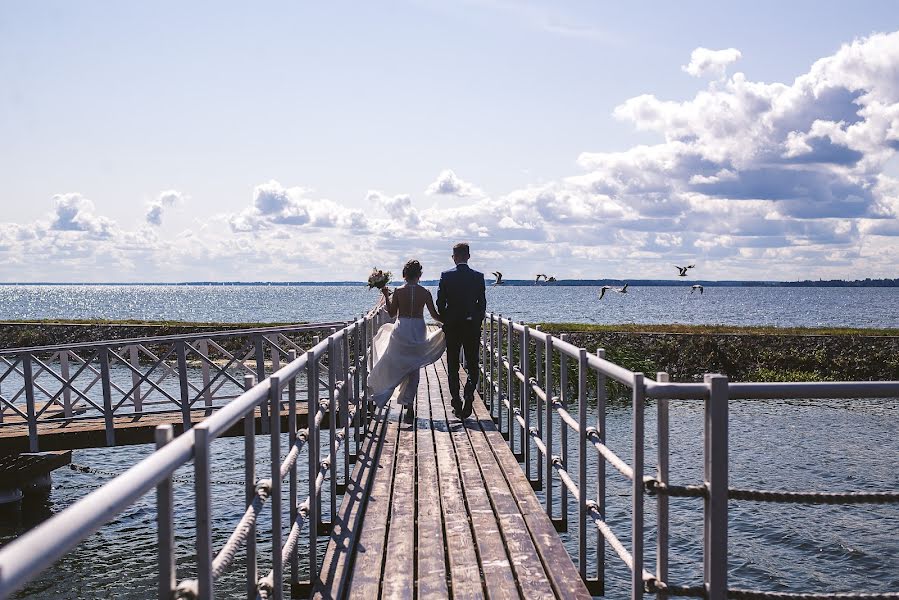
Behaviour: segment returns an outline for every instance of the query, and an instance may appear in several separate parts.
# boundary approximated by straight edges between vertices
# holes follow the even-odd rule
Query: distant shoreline
[[[644,280],[622,279],[597,279],[591,280],[581,279],[561,280],[550,283],[541,282],[538,287],[596,287],[606,285],[620,286],[627,283],[632,287],[675,287],[698,284],[709,287],[877,287],[899,287],[899,278],[891,279],[873,279],[867,278],[860,280],[819,280],[785,281],[727,280],[677,279]],[[284,287],[337,286],[362,286],[367,284],[357,281],[306,281],[286,282],[264,281],[241,282],[237,281],[196,281],[194,282],[100,282],[96,283],[78,282],[14,282],[0,283],[0,286],[193,286],[197,287],[216,286],[243,286],[258,287],[263,286]],[[504,280],[504,286],[515,287],[539,285],[530,280]],[[438,280],[425,280],[420,283],[426,286],[437,286]]]

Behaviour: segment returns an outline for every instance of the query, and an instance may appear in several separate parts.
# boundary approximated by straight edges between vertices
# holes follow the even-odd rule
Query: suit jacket
[[[485,281],[483,274],[470,268],[467,264],[459,264],[454,268],[441,273],[436,303],[437,310],[445,324],[456,324],[469,320],[479,323],[483,320],[486,312]]]

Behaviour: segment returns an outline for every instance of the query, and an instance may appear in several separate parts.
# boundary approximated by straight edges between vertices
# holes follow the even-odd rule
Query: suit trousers
[[[460,365],[460,349],[464,354],[464,365],[468,376],[465,386],[466,390],[473,393],[476,388],[479,378],[479,344],[481,333],[481,322],[477,320],[468,320],[455,323],[448,323],[443,326],[447,348],[448,384],[454,407],[461,408],[459,371]]]

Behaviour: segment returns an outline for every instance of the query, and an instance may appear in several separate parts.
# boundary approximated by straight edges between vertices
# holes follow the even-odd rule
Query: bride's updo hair
[[[407,280],[412,279],[420,278],[422,274],[423,270],[419,260],[413,259],[407,262],[403,268],[402,272],[403,278]]]

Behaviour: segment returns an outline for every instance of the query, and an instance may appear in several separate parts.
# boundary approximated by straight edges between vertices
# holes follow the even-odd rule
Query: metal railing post
[[[561,351],[559,354],[560,363],[559,392],[559,400],[563,409],[567,411],[569,394],[568,389],[568,356]],[[562,464],[562,468],[568,471],[569,467],[568,430],[568,426],[564,421],[560,421],[560,452]],[[560,482],[560,523],[562,530],[567,531],[568,523],[568,491],[566,486]],[[569,335],[564,333],[559,336],[561,340],[567,342]]]
[[[157,514],[158,566],[158,600],[171,600],[175,591],[176,583],[176,571],[174,537],[174,500],[172,478],[169,476],[160,481],[156,488]],[[154,432],[156,450],[160,449],[173,440],[173,428],[171,424],[158,425]]]
[[[28,424],[29,450],[36,453],[39,449],[39,440],[37,430],[37,421],[34,388],[34,381],[32,365],[32,358],[30,354],[26,354],[22,356],[23,375],[26,400],[26,405]]]
[[[201,423],[194,427],[195,445],[194,450],[196,539],[195,543],[197,566],[198,596],[199,600],[212,600],[214,596],[214,582],[212,570],[212,562],[213,558],[211,532],[211,495],[210,468],[211,440],[206,423]]]
[[[208,360],[209,348],[208,340],[203,339],[197,341],[197,348],[202,358],[207,359],[207,360],[201,360],[201,369],[203,389],[203,393],[205,406],[210,407],[213,405],[213,393],[210,384],[210,368]]]
[[[489,335],[488,339],[489,349],[489,359],[488,368],[490,375],[490,383],[487,395],[491,417],[493,415],[495,399],[495,335],[494,328],[495,316],[490,312],[489,319]]]
[[[292,452],[297,440],[297,397],[296,376],[292,376],[288,382],[288,452]],[[296,522],[298,511],[297,499],[298,493],[297,461],[294,462],[289,471],[289,504],[290,528]],[[299,568],[298,545],[295,545],[290,557],[291,590],[295,589],[299,582]],[[296,359],[296,350],[292,349],[288,353],[289,362],[293,363]]]
[[[360,351],[361,353],[360,321],[355,321],[353,327],[353,341],[354,345],[353,360],[353,405],[355,409],[354,428],[355,447],[353,455],[355,460],[358,456],[360,443],[360,422],[365,416],[361,406],[360,393]]]
[[[328,474],[330,486],[330,500],[329,529],[333,525],[336,514],[337,481],[336,477],[337,469],[337,429],[337,400],[335,392],[336,378],[335,363],[337,359],[336,343],[332,332],[328,339],[328,401],[330,468]]]
[[[507,387],[506,394],[508,402],[507,409],[507,429],[509,446],[514,455],[515,452],[515,429],[516,423],[514,417],[514,411],[513,384],[514,374],[512,369],[513,365],[513,346],[514,328],[513,321],[509,318],[507,326],[507,361],[508,365],[507,376]]]
[[[503,400],[505,389],[502,384],[504,371],[503,358],[504,354],[503,349],[503,330],[502,315],[497,315],[497,335],[496,382],[497,410],[494,419],[500,432],[502,433],[503,423]]]
[[[132,397],[134,409],[134,412],[140,412],[142,409],[142,394],[141,377],[139,364],[140,360],[140,349],[138,344],[132,344],[129,349],[129,360],[133,368],[131,375],[132,379],[132,386],[134,389]],[[66,373],[68,370],[68,357],[66,356]],[[67,355],[69,352],[63,351]],[[66,374],[63,376],[67,378]]]
[[[543,350],[543,343],[538,340],[535,343],[535,373],[537,385],[545,391],[544,381],[545,381]],[[537,423],[537,429],[542,437],[544,428],[544,415],[542,401],[539,395],[535,395],[535,411]],[[543,489],[544,469],[540,461],[540,454],[538,449],[537,472],[536,488]],[[534,329],[539,331],[539,326],[535,325]],[[544,461],[547,458],[543,457]]]
[[[254,337],[254,350],[256,373],[256,378],[258,382],[262,382],[265,378],[265,366],[264,343],[263,335],[259,334]],[[260,407],[261,425],[261,432],[265,434],[269,433],[269,426],[268,403],[262,403]]]
[[[669,500],[667,494],[658,494],[656,498],[657,514],[656,579],[661,582],[668,582],[669,514]],[[657,398],[657,458],[658,462],[657,477],[660,484],[667,485],[669,476],[669,409],[668,400],[664,398]],[[660,383],[669,383],[669,373],[658,372],[655,380]],[[662,600],[665,596],[661,591],[657,593],[658,600]]]
[[[705,382],[709,388],[709,396],[705,405],[705,452],[704,471],[708,493],[704,503],[704,580],[708,600],[725,600],[727,592],[728,504],[728,378],[721,375],[705,375]]]
[[[587,352],[585,348],[580,348],[578,359],[578,422],[579,426],[578,447],[578,487],[580,491],[578,506],[578,567],[582,580],[587,581],[587,530],[586,526],[587,506],[587,439],[586,435],[587,425]]]
[[[633,566],[631,576],[631,600],[637,600],[643,597],[644,541],[644,486],[643,482],[644,468],[644,411],[645,395],[644,374],[635,372],[633,380],[632,400],[633,420],[633,469],[632,494],[632,548]]]
[[[344,432],[344,443],[342,448],[343,460],[343,484],[344,488],[348,485],[350,474],[350,454],[351,446],[349,414],[349,397],[351,390],[350,386],[349,355],[349,333],[347,328],[344,328],[341,341],[341,377],[343,384],[340,396],[340,408],[341,416]]]
[[[255,408],[244,417],[244,455],[245,501],[247,507],[253,502],[256,496],[255,442],[256,418]],[[246,585],[247,600],[255,600],[257,595],[256,587],[258,575],[256,539],[256,528],[255,523],[250,525],[247,536]],[[255,376],[245,375],[243,380],[244,390],[250,390],[256,385]]]
[[[546,450],[544,468],[546,513],[552,521],[553,515],[553,484],[552,480],[553,470],[552,462],[553,450],[553,414],[554,410],[552,401],[554,388],[553,367],[553,339],[552,335],[547,335],[545,349],[545,366],[544,389],[547,400],[544,405],[545,416],[543,433]]]
[[[318,473],[319,429],[317,425],[317,420],[319,411],[318,392],[318,370],[314,352],[310,350],[306,353],[307,359],[307,385],[308,419],[309,436],[307,441],[308,447],[308,482],[310,503],[308,516],[309,526],[309,565],[310,581],[315,581],[317,573],[317,539],[320,516],[320,497],[316,492],[316,481]]]
[[[185,431],[192,426],[191,418],[190,394],[187,370],[185,341],[181,340],[175,341],[180,392],[181,409],[183,425]],[[101,359],[101,364],[108,362]]]
[[[525,476],[529,483],[532,479],[531,475],[530,456],[531,439],[529,434],[530,426],[529,398],[530,396],[529,365],[528,346],[530,336],[528,327],[522,322],[523,329],[520,336],[519,357],[519,367],[523,376],[519,388],[519,407],[525,421],[525,425],[522,429],[521,446],[521,451],[524,466]]]
[[[280,465],[281,461],[280,434],[280,409],[281,387],[280,377],[272,375],[270,379],[269,399],[270,407],[271,491],[272,537],[271,541],[273,585],[272,598],[276,600],[283,600],[283,568],[281,552],[282,540],[282,507]]]
[[[605,445],[607,441],[606,430],[606,407],[607,399],[606,376],[597,371],[597,428],[600,442]],[[600,456],[597,463],[597,507],[602,520],[606,521],[606,461],[604,457]],[[604,588],[606,539],[603,535],[597,530],[597,579]],[[606,353],[604,349],[598,348],[595,354],[600,358],[605,359]]]
[[[64,416],[68,418],[72,417],[73,413],[71,399],[71,387],[69,363],[69,350],[60,350],[59,355],[61,376],[65,382],[63,385],[63,400]],[[136,394],[135,398],[139,397]]]
[[[115,446],[115,431],[111,393],[111,385],[109,359],[109,348],[105,346],[99,351],[99,356],[101,371],[101,384],[103,400],[103,407],[105,426],[105,434],[107,446]]]

